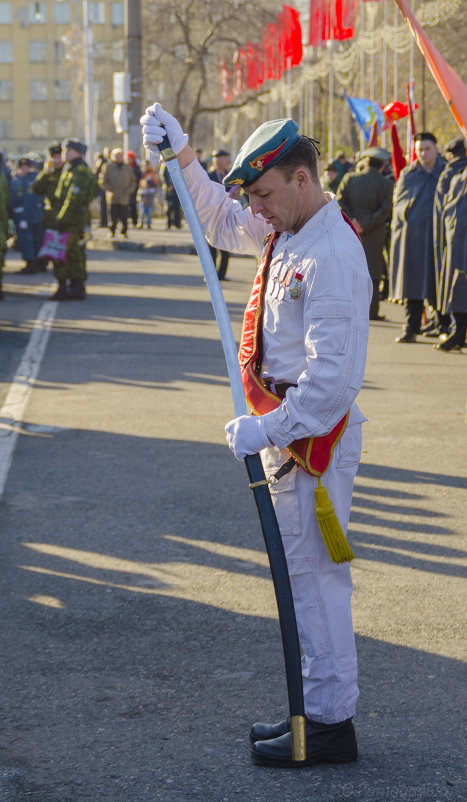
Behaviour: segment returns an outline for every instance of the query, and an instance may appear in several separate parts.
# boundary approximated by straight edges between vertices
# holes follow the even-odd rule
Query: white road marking
[[[57,302],[44,302],[41,307],[35,323],[27,346],[16,374],[14,377],[4,403],[0,410],[0,500],[2,497],[12,460],[16,442],[28,401],[40,368],[46,348],[57,307]]]

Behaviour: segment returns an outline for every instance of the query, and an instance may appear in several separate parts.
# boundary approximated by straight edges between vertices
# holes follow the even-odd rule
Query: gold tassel
[[[322,536],[330,557],[334,563],[350,562],[355,556],[350,547],[335,513],[333,506],[328,496],[327,489],[321,485],[320,477],[318,479],[318,486],[315,490],[316,508],[315,510],[318,523]]]

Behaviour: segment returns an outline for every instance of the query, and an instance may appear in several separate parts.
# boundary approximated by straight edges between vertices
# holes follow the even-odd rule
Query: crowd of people
[[[467,320],[467,212],[466,204],[467,170],[466,142],[462,137],[451,140],[441,151],[432,132],[420,132],[414,138],[414,160],[402,170],[396,182],[391,165],[391,154],[383,148],[371,147],[358,154],[351,162],[342,151],[326,166],[322,180],[323,189],[335,193],[342,210],[348,216],[361,238],[374,288],[369,319],[380,320],[378,301],[388,299],[405,304],[405,324],[396,343],[414,343],[418,335],[438,337],[437,350],[459,352],[465,343]]]
[[[433,133],[423,132],[415,136],[414,149],[415,160],[404,169],[395,182],[389,151],[377,146],[368,148],[349,159],[341,149],[326,166],[320,182],[324,190],[333,193],[362,240],[373,285],[370,319],[381,320],[379,301],[389,299],[405,303],[405,326],[396,343],[414,343],[418,335],[438,337],[437,349],[445,351],[458,351],[464,346],[467,326],[467,214],[466,209],[467,159],[465,142],[462,137],[449,142],[441,153]],[[27,274],[45,271],[51,261],[58,284],[54,300],[81,300],[85,298],[86,267],[85,246],[90,224],[89,203],[97,196],[98,225],[107,229],[110,237],[128,237],[128,226],[151,229],[153,217],[166,215],[166,230],[182,228],[182,209],[165,164],[155,168],[149,159],[140,166],[136,152],[105,148],[90,168],[85,161],[86,146],[77,139],[50,145],[48,159],[32,154],[21,156],[14,163],[0,156],[0,295],[2,299],[1,272],[8,241],[15,241],[25,263],[20,272]],[[194,154],[212,181],[221,184],[230,168],[230,153],[224,149],[214,149],[207,160],[199,147]],[[46,231],[65,234],[61,258],[53,258],[43,246]],[[230,252],[210,245],[219,280],[226,281]],[[228,191],[246,206],[247,198],[237,187]]]

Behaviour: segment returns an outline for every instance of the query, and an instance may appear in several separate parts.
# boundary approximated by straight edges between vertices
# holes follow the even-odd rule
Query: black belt
[[[265,386],[277,395],[282,399],[284,399],[286,395],[287,390],[291,387],[297,387],[297,384],[284,382],[280,382],[276,383],[273,379],[263,379]]]

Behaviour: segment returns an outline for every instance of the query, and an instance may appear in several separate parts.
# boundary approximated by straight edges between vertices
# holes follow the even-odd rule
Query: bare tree
[[[220,63],[223,58],[230,65],[235,51],[244,46],[247,40],[251,42],[260,41],[264,26],[275,19],[282,3],[275,0],[257,0],[253,3],[249,0],[148,0],[143,7],[143,41],[145,86],[163,86],[164,102],[191,135],[197,119],[201,115],[226,109],[239,108],[256,96],[257,92],[251,91],[240,94],[228,102],[222,101],[220,87]]]

